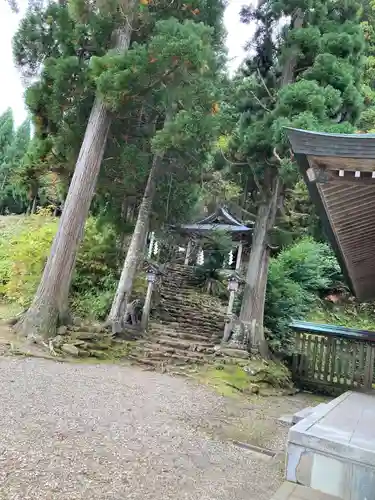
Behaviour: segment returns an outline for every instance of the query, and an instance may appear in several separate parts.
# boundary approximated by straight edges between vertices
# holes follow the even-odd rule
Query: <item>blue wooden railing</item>
[[[292,370],[296,382],[305,387],[318,390],[324,388],[325,392],[341,392],[346,389],[363,390],[368,390],[372,389],[373,380],[375,353],[375,332],[333,325],[329,325],[300,321],[294,321],[289,325],[295,333],[295,347],[293,357]]]

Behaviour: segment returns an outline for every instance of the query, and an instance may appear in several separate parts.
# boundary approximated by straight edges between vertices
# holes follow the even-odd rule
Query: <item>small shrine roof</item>
[[[219,207],[215,212],[204,218],[194,223],[181,225],[180,229],[186,232],[203,232],[215,230],[221,230],[238,233],[243,232],[251,232],[253,228],[254,223],[251,223],[251,227],[244,225],[243,222],[234,217],[225,207]]]

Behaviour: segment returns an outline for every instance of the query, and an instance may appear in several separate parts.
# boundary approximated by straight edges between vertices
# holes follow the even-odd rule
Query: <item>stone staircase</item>
[[[216,357],[217,351],[215,345],[219,344],[222,338],[224,326],[224,317],[226,306],[217,298],[201,293],[197,286],[193,268],[175,264],[169,266],[166,270],[161,283],[159,293],[160,302],[157,311],[158,319],[151,317],[148,334],[143,343],[134,353],[134,359],[142,364],[156,367],[165,364],[201,364],[213,361]]]

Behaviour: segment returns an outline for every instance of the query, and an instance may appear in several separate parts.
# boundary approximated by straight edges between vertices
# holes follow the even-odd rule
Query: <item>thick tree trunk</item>
[[[47,336],[54,333],[60,315],[65,316],[69,290],[74,269],[76,254],[83,235],[84,227],[94,192],[105,147],[111,120],[110,115],[101,99],[96,97],[90,116],[74,173],[65,202],[57,233],[54,239],[42,278],[31,306],[17,327],[20,332],[29,337]],[[116,49],[123,51],[129,47],[132,29],[130,19],[133,15],[129,14],[128,21],[124,27],[116,33]],[[129,13],[133,12],[135,0],[130,0],[129,5]]]
[[[278,205],[281,186],[281,181],[277,173],[272,184],[272,188],[264,201],[260,204],[254,228],[252,244],[240,314],[240,320],[250,324],[250,337],[247,341],[251,349],[259,352],[263,356],[267,356],[267,344],[265,339],[263,323],[267,281],[269,264],[269,251],[267,238],[269,230],[274,226]],[[284,65],[281,80],[281,87],[288,85],[294,81],[294,73],[297,61],[297,52],[291,51],[290,55]],[[292,28],[297,29],[303,27],[304,14],[302,10],[298,8],[295,13],[292,23]]]
[[[250,324],[250,337],[247,341],[252,349],[257,350],[264,356],[267,350],[264,335],[263,321],[265,297],[269,262],[268,231],[274,226],[276,215],[280,191],[280,181],[278,175],[273,181],[272,187],[267,197],[259,206],[256,221],[254,228],[251,250],[241,308],[240,315],[240,320]]]
[[[117,333],[123,329],[124,312],[132,290],[133,282],[139,262],[143,255],[143,250],[145,243],[152,206],[153,201],[156,189],[156,183],[163,157],[162,155],[155,155],[152,164],[144,194],[139,210],[137,220],[128,250],[117,289],[108,318],[108,324],[112,325],[113,333]]]

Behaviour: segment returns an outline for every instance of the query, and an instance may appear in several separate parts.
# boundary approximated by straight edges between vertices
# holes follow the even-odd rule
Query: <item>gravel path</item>
[[[145,371],[131,367],[62,364],[39,359],[24,359],[2,358],[0,362],[0,425],[0,499],[5,500],[119,500],[125,499],[148,500],[188,499],[201,500],[268,500],[277,488],[280,480],[280,464],[276,459],[263,458],[204,431],[211,419],[225,418],[228,409],[226,401],[206,388],[184,379]]]

